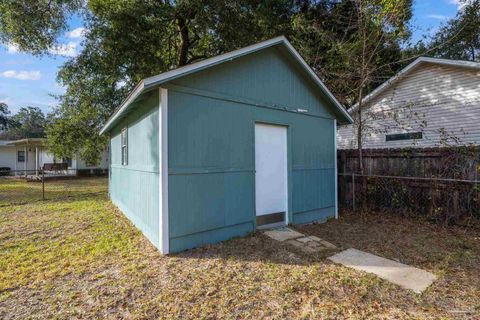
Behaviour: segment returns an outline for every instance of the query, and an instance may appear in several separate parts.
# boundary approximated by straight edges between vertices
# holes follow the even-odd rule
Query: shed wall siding
[[[322,116],[333,119],[333,113],[326,106],[331,102],[325,98],[307,77],[300,76],[304,71],[299,68],[297,64],[292,62],[290,57],[286,57],[279,48],[274,47],[254,53],[249,55],[191,75],[174,80],[174,84],[181,85],[225,95],[229,97],[245,98],[271,105],[293,109],[307,109],[310,114]]]
[[[239,102],[234,102],[235,98],[225,94],[221,80],[217,84],[218,90],[224,94],[225,98],[201,96],[193,92],[169,90],[168,136],[169,140],[169,197],[170,251],[174,252],[243,235],[255,230],[255,178],[254,125],[256,121],[284,125],[288,126],[289,180],[289,221],[295,224],[327,219],[335,215],[334,119],[259,107]],[[306,94],[304,99],[299,95],[294,103],[309,107],[309,98]],[[251,86],[248,82],[238,78],[234,84],[228,82],[228,86],[238,86],[241,93],[241,85]],[[278,85],[278,93],[285,89]],[[318,113],[325,112],[319,106]]]
[[[112,130],[110,143],[111,155],[110,194],[113,203],[117,205],[120,209],[146,236],[157,248],[159,244],[159,146],[158,138],[159,120],[159,103],[158,90],[148,94],[144,100],[140,101],[132,113],[128,115]],[[128,127],[128,165],[121,165],[121,147],[120,134],[123,127]]]
[[[372,128],[364,139],[364,148],[432,147],[441,146],[442,137],[447,139],[446,144],[451,145],[457,145],[457,141],[451,138],[458,139],[458,144],[480,144],[480,83],[480,71],[465,68],[441,66],[432,64],[428,64],[419,67],[396,84],[382,93],[369,103],[370,107],[365,113],[365,117]],[[343,149],[356,148],[355,125],[339,126],[338,135],[338,148]],[[422,130],[424,138],[420,140],[385,141],[385,133],[393,133],[414,132]],[[399,117],[399,121],[393,121],[389,115],[393,113]],[[421,128],[422,121],[426,121],[426,127]],[[369,120],[376,114],[375,120]]]

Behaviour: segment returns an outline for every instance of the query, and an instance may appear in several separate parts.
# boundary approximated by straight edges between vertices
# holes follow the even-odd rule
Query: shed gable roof
[[[480,63],[468,61],[458,60],[443,59],[426,57],[420,57],[403,69],[398,73],[394,76],[385,82],[366,96],[364,98],[362,102],[366,104],[384,92],[395,84],[405,79],[406,76],[410,74],[416,70],[421,66],[427,64],[433,64],[445,66],[464,68],[475,69],[480,70]],[[347,110],[350,114],[358,109],[358,102]]]
[[[144,92],[170,81],[217,65],[271,47],[278,45],[284,46],[294,59],[306,72],[310,78],[332,103],[335,108],[336,113],[340,115],[339,119],[341,123],[353,123],[352,118],[345,109],[338,101],[293,47],[283,35],[263,42],[214,57],[192,64],[188,65],[142,80],[134,89],[109,119],[100,132],[100,134],[107,132],[136,99]]]

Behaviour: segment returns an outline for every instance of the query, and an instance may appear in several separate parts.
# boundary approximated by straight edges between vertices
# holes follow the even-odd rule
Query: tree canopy
[[[474,61],[480,61],[480,0],[473,0],[469,1],[464,1],[464,5],[454,18],[450,20],[439,29],[435,34],[430,42],[426,46],[426,50],[430,51],[429,55],[443,58]],[[420,47],[419,51],[423,50]]]
[[[5,0],[0,2],[0,41],[17,45],[21,50],[37,54],[43,54],[47,53],[49,49],[55,46],[58,38],[68,27],[67,20],[68,16],[77,12],[82,8],[83,0],[23,0],[19,1],[13,0]]]
[[[3,103],[4,104],[0,104],[0,110],[7,110],[5,120],[7,124],[0,133],[0,138],[6,140],[14,140],[28,138],[40,138],[45,137],[45,129],[47,122],[46,118],[42,111],[37,107],[29,106],[20,108],[20,109],[15,115],[11,116],[7,105]]]
[[[74,152],[85,156],[94,155],[99,158],[97,144],[106,140],[98,137],[97,133],[108,117],[132,88],[142,79],[171,69],[266,39],[281,34],[288,34],[290,30],[290,20],[295,11],[295,6],[292,0],[272,0],[259,2],[254,0],[230,1],[203,0],[197,1],[139,1],[89,0],[84,9],[84,18],[87,30],[83,44],[83,49],[79,56],[68,61],[59,72],[58,79],[67,89],[65,94],[59,98],[59,104],[47,132],[50,147],[58,156],[66,156]],[[81,127],[81,131],[72,129]]]
[[[0,104],[0,132],[3,131],[7,130],[11,123],[10,116],[9,118],[10,112],[10,111],[7,104],[2,102]]]
[[[380,84],[393,74],[398,71],[401,66],[398,62],[402,57],[402,44],[411,37],[408,23],[412,14],[412,0],[345,0],[343,1],[313,1],[303,7],[301,14],[297,15],[293,21],[294,33],[294,44],[301,52],[309,63],[326,83],[340,101],[348,107],[358,100],[358,88],[365,87],[367,91]]]
[[[69,18],[73,15],[81,15],[86,29],[80,54],[68,60],[58,72],[58,82],[66,88],[66,93],[58,97],[58,104],[51,116],[46,131],[50,148],[57,156],[66,157],[78,153],[90,162],[98,160],[107,139],[97,134],[113,111],[141,79],[282,34],[287,36],[342,103],[349,107],[409,62],[408,57],[424,53],[461,58],[476,57],[478,48],[478,0],[473,1],[441,30],[431,42],[412,50],[405,43],[410,37],[409,21],[412,15],[412,0],[230,0],[226,1],[200,0],[7,0],[0,3],[0,42],[17,45],[21,50],[38,55],[47,54],[58,45],[59,37],[67,30]],[[441,44],[455,38],[458,44],[442,47]],[[436,52],[432,47],[444,48]]]

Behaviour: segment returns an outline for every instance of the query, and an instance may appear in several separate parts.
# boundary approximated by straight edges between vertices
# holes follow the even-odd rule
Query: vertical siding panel
[[[158,111],[158,94],[149,94],[136,106],[135,111],[127,116],[111,132],[111,176],[110,195],[112,200],[133,223],[136,227],[140,229],[153,244],[158,247],[159,241],[159,209],[158,205],[159,201],[159,159],[158,140],[159,136]],[[121,160],[121,154],[120,133],[123,127],[128,127],[128,165],[122,167]]]

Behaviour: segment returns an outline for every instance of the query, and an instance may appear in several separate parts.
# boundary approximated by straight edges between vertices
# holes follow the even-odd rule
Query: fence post
[[[45,188],[44,184],[45,184],[44,174],[44,170],[42,170],[42,200],[45,200]]]
[[[352,173],[352,203],[353,211],[356,211],[356,207],[355,194],[355,173]]]

